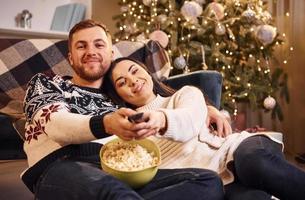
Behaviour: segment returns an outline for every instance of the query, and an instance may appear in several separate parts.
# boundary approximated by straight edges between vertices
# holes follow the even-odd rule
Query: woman
[[[282,200],[305,199],[305,172],[295,167],[285,160],[282,151],[282,144],[267,136],[262,134],[252,134],[245,132],[232,134],[224,138],[216,136],[206,127],[205,121],[207,114],[207,109],[205,105],[205,100],[200,90],[194,87],[186,86],[177,91],[172,90],[156,80],[150,75],[143,64],[129,58],[119,58],[112,63],[104,83],[107,87],[107,91],[114,101],[128,107],[133,108],[140,112],[144,112],[142,120],[147,122],[153,128],[158,130],[158,135],[149,137],[157,142],[161,149],[162,161],[161,168],[199,167],[212,169],[220,174],[224,183],[227,187],[228,191],[227,195],[228,199],[270,199],[270,194]],[[138,138],[142,138],[150,136],[139,134]],[[127,140],[132,138],[122,138]]]

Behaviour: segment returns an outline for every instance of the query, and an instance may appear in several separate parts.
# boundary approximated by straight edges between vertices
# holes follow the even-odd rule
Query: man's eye
[[[96,45],[97,48],[101,48],[105,46],[104,44],[98,43]]]
[[[79,45],[78,44],[77,49],[82,49],[86,47],[83,45]]]

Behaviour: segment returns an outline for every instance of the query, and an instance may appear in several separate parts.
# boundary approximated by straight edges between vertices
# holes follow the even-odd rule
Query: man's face
[[[98,81],[102,78],[107,71],[111,63],[112,58],[113,54],[112,49],[112,45],[110,40],[103,29],[99,27],[93,27],[78,31],[73,35],[71,43],[71,50],[69,53],[69,60],[76,74],[79,78],[89,82]]]

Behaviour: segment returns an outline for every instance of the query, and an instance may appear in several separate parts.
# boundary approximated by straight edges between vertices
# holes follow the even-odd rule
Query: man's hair
[[[72,43],[72,38],[75,33],[81,30],[94,27],[99,27],[103,29],[107,36],[107,37],[111,43],[111,35],[109,31],[105,25],[100,22],[89,19],[85,20],[84,20],[78,23],[70,30],[69,34],[68,43],[69,51],[71,51]]]
[[[171,96],[177,91],[170,87],[170,86],[166,85],[155,78],[145,65],[141,62],[137,60],[133,59],[129,57],[120,57],[122,58],[118,58],[112,62],[110,67],[107,72],[105,77],[104,78],[102,90],[117,104],[121,106],[126,107],[134,108],[134,105],[131,105],[124,101],[118,94],[115,89],[114,82],[112,79],[112,73],[117,64],[122,61],[127,60],[131,61],[138,64],[140,66],[147,71],[148,74],[152,77],[153,85],[153,91],[156,95],[158,94],[161,96],[166,97]]]

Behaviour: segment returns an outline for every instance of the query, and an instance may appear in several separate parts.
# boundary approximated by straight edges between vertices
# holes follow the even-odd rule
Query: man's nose
[[[95,56],[96,52],[95,49],[93,45],[88,45],[87,50],[87,54],[91,54],[90,55],[94,54]]]

